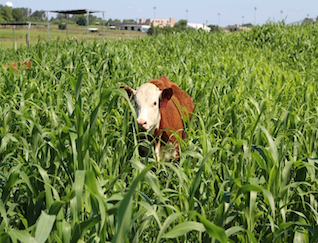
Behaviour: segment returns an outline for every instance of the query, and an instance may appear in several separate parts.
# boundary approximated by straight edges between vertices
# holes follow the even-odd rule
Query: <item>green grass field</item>
[[[22,47],[27,46],[26,41],[28,33],[28,26],[16,26],[13,31],[11,26],[0,26],[0,46],[5,48]],[[106,25],[103,31],[103,26],[99,25],[91,25],[90,28],[98,28],[98,32],[90,32],[88,38],[90,41],[99,40],[116,40],[122,38],[132,38],[145,37],[148,35],[145,33],[135,31],[113,30],[108,29]],[[50,24],[49,40],[63,40],[70,39],[87,40],[87,26],[79,26],[74,24],[70,24],[67,30],[59,30],[57,25]],[[48,39],[47,27],[44,25],[31,25],[30,34],[30,44],[35,45],[39,41],[47,41]],[[13,40],[17,44],[13,44]]]
[[[276,242],[313,243],[318,241],[318,107],[318,25],[288,26],[281,24],[267,24],[245,32],[210,34],[202,31],[154,37],[90,42],[75,40],[39,42],[29,48],[0,49],[0,64],[32,60],[32,69],[15,72],[10,68],[0,67],[0,242],[111,242],[115,243],[154,242]],[[142,84],[164,74],[191,95],[196,106],[193,117],[186,130],[187,139],[181,142],[180,160],[177,164],[157,161],[151,152],[148,157],[140,157],[138,153],[139,144],[133,105],[127,98],[125,91],[118,89],[123,84],[136,88]]]

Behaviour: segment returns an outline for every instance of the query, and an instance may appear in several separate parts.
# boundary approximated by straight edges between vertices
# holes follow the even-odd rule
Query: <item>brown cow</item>
[[[183,117],[191,118],[191,114],[195,108],[191,97],[176,84],[171,81],[164,76],[163,76],[158,79],[154,79],[142,85],[135,90],[127,86],[123,86],[127,92],[129,97],[133,97],[136,105],[137,117],[137,122],[140,128],[152,134],[156,138],[155,149],[156,156],[159,162],[164,158],[164,160],[170,160],[178,157],[179,153],[179,143],[177,137],[184,139],[184,132]]]

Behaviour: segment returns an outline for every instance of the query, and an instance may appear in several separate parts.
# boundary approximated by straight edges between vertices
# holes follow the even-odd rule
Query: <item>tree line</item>
[[[43,11],[38,11],[32,12],[32,10],[28,8],[12,8],[8,6],[0,5],[0,22],[13,22],[32,21],[43,21],[43,18],[45,18],[45,12]]]
[[[42,22],[47,21],[47,16],[46,11],[42,10],[37,10],[33,12],[30,8],[14,8],[6,6],[0,4],[0,22],[21,22],[25,21],[36,22]],[[49,22],[53,24],[59,24],[68,22],[70,24],[87,25],[87,17],[84,15],[71,15],[68,17],[64,14],[57,14],[56,17],[51,17]],[[113,23],[136,23],[136,21],[132,19],[126,19],[122,20],[118,19],[110,19],[104,21],[106,25],[110,25]],[[89,14],[89,24],[99,22],[97,23],[103,24],[103,18],[99,17]]]

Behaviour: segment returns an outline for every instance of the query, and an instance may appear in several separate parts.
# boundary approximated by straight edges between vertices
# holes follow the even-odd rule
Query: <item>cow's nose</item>
[[[138,125],[144,128],[146,127],[147,123],[147,121],[143,119],[139,118],[137,120]]]

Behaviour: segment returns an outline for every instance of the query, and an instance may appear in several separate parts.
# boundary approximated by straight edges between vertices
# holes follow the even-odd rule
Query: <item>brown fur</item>
[[[181,105],[183,116],[188,116],[188,114],[190,119],[194,108],[194,104],[190,96],[184,91],[175,83],[171,81],[166,77],[164,75],[157,79],[151,80],[150,83],[152,83],[156,85],[160,90],[162,90],[166,88],[172,88],[173,92],[173,100],[179,105]]]
[[[23,62],[25,61],[21,61],[17,62],[3,65],[6,67],[12,67],[12,69],[16,72],[18,71],[19,67],[21,67],[24,69],[22,70],[31,69],[31,65],[32,65],[31,61]]]
[[[162,91],[161,98],[160,115],[161,119],[160,120],[159,129],[156,129],[154,133],[154,137],[157,138],[155,146],[165,147],[165,143],[170,143],[174,145],[175,151],[176,159],[178,159],[179,153],[179,144],[178,139],[173,135],[175,134],[184,140],[184,130],[183,117],[191,118],[194,108],[194,104],[190,96],[184,91],[175,83],[171,81],[164,76],[162,76],[158,79],[150,80],[149,82],[155,85]],[[133,91],[130,87],[126,86],[121,86],[121,88],[125,88],[126,92],[127,92],[129,97],[132,97]]]
[[[163,142],[167,143],[168,141],[174,143],[177,153],[178,153],[179,144],[176,138],[173,134],[176,133],[180,138],[184,138],[183,128],[183,123],[179,108],[180,107],[183,116],[191,118],[192,113],[194,109],[194,104],[190,96],[184,91],[180,89],[178,85],[169,80],[164,76],[157,79],[152,80],[149,82],[155,84],[161,91],[167,88],[171,88],[173,90],[173,94],[171,98],[167,101],[167,105],[164,107],[160,107],[160,113],[161,117],[159,129],[155,131],[154,136],[156,137],[160,137]]]

